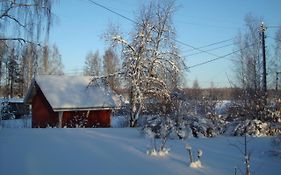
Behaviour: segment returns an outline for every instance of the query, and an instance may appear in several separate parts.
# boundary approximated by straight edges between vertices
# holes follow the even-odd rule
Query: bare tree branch
[[[40,43],[35,43],[33,42],[20,37],[16,38],[4,38],[0,37],[0,41],[17,41],[22,44],[23,43],[35,44],[36,45],[41,46]]]

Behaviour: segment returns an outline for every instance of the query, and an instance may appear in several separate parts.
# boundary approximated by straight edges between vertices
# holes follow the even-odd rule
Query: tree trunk
[[[130,121],[130,127],[134,128],[137,127],[137,120],[131,118]]]

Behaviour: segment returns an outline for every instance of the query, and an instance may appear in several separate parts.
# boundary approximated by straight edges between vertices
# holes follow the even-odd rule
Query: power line
[[[228,39],[220,41],[206,45],[198,47],[200,49],[204,48],[215,45],[220,44],[226,42],[231,41],[235,38],[232,38]]]
[[[88,0],[89,2],[106,10],[112,13],[129,21],[135,24],[140,25],[142,25],[138,23],[138,22],[124,15],[122,15],[122,14],[115,11],[103,5],[92,0]],[[192,48],[192,49],[200,51],[216,57],[218,57],[218,55],[202,50],[191,45],[175,39],[172,39],[176,42],[185,46]]]
[[[97,6],[98,6],[112,13],[114,13],[114,14],[119,16],[133,23],[138,24],[136,21],[130,18],[123,15],[122,14],[110,9],[110,8],[107,7],[103,5],[92,0],[87,0],[90,2]]]
[[[207,52],[216,50],[230,46],[233,46],[235,44],[229,44],[225,45],[218,47],[207,50],[204,51],[209,51]],[[186,55],[185,56],[187,57],[197,55],[202,53],[204,52],[197,52],[192,54]]]
[[[224,58],[236,53],[241,51],[247,48],[257,44],[258,43],[255,43],[253,44],[238,50],[236,50],[232,52],[222,56],[220,56],[216,58],[203,62],[197,64],[187,67],[187,69],[189,69],[200,66],[204,65],[217,60]]]
[[[189,44],[183,42],[176,39],[173,40],[178,43],[191,48],[195,50],[199,50],[198,51],[206,53],[213,56],[218,57],[218,55],[204,50],[202,50]]]

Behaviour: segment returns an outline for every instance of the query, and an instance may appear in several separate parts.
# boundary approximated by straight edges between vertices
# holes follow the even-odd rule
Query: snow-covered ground
[[[4,120],[1,120],[0,123],[1,124],[0,127],[7,128],[31,128],[31,118],[25,118],[23,119]]]
[[[0,175],[58,175],[67,174],[65,175],[110,174],[135,175],[139,174],[184,175],[190,174],[195,175],[220,175],[233,174],[236,166],[238,174],[244,173],[243,155],[237,147],[243,148],[243,137],[228,137],[202,138],[198,139],[194,138],[188,139],[184,141],[178,140],[169,140],[168,144],[171,149],[169,155],[164,157],[150,156],[145,154],[150,144],[150,140],[140,135],[138,129],[126,128],[112,128],[104,129],[100,128],[92,129],[58,129],[54,128],[42,129],[32,129],[28,128],[16,129],[2,128],[0,131]],[[270,137],[262,137],[258,138],[249,138],[249,149],[251,153],[251,168],[252,174],[259,175],[274,175],[281,174],[281,158],[275,157],[270,154],[271,146],[270,141]],[[201,159],[202,168],[191,168],[189,165],[189,158],[184,146],[188,143],[191,146],[194,153],[199,149],[203,150],[203,155]]]

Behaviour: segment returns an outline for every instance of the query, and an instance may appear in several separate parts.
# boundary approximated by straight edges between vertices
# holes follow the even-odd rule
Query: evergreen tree
[[[7,68],[8,84],[7,83],[8,91],[8,96],[12,97],[17,96],[22,96],[22,93],[20,92],[21,84],[21,80],[19,62],[19,58],[16,54],[15,48],[12,48],[12,49],[8,58]]]

